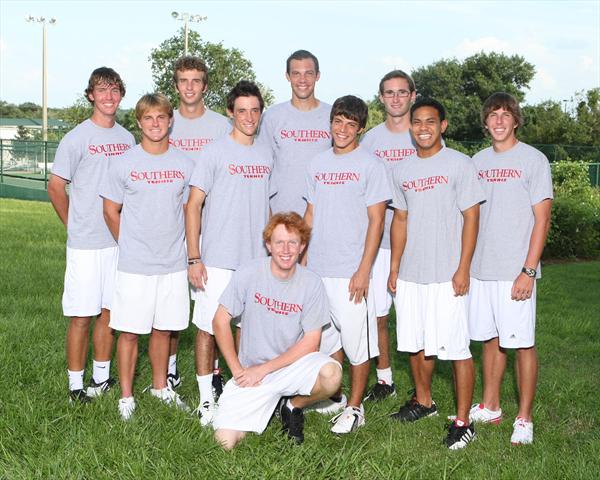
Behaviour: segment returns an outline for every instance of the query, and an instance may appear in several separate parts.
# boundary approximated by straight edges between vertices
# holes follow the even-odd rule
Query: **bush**
[[[574,258],[587,259],[600,257],[600,190],[590,185],[588,170],[589,166],[584,162],[575,162],[567,160],[553,163],[552,168],[555,200],[552,211],[551,226],[546,247],[544,253],[544,258]]]

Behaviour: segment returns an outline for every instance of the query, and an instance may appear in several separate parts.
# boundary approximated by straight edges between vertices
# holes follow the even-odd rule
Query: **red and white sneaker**
[[[499,424],[502,419],[502,410],[500,409],[496,411],[491,410],[485,407],[483,403],[473,404],[469,412],[469,418],[471,422],[482,423],[488,423]]]
[[[513,424],[513,433],[511,437],[511,445],[532,444],[533,442],[533,422],[528,421],[521,417],[517,417]]]

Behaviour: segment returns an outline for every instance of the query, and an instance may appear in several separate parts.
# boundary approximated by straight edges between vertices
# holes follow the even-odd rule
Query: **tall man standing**
[[[278,192],[271,200],[271,208],[274,214],[281,211],[295,211],[302,216],[307,208],[304,194],[305,184],[304,180],[305,172],[309,160],[317,154],[331,147],[331,138],[329,120],[331,106],[315,98],[315,87],[320,77],[319,63],[317,57],[305,50],[298,50],[289,56],[286,63],[286,78],[290,83],[292,91],[291,101],[281,103],[269,108],[265,113],[261,125],[259,139],[267,143],[273,150],[275,162],[272,180]]]
[[[475,436],[474,428],[469,423],[469,407],[472,399],[474,380],[474,368],[469,346],[470,341],[468,327],[466,295],[469,289],[470,267],[478,232],[479,204],[485,200],[470,158],[454,150],[443,147],[441,134],[446,130],[445,109],[435,100],[424,99],[416,102],[411,108],[411,130],[417,146],[417,154],[402,162],[393,172],[394,202],[395,209],[391,235],[391,266],[388,286],[395,295],[398,351],[409,352],[411,370],[416,393],[391,417],[399,421],[410,422],[437,414],[437,407],[431,396],[431,381],[436,357],[441,360],[452,360],[457,404],[457,416],[450,426],[445,442],[449,449],[464,448]]]
[[[214,140],[223,136],[231,131],[231,126],[226,117],[209,109],[204,102],[204,95],[208,89],[209,79],[207,66],[200,58],[192,56],[183,56],[177,60],[174,66],[173,80],[179,97],[179,108],[174,111],[173,122],[169,138],[169,144],[197,162],[202,160],[204,148]],[[177,347],[179,336],[178,332],[173,332],[171,338],[169,364],[168,381],[172,388],[178,387],[181,381],[176,362]],[[216,369],[213,381],[218,395],[222,389],[222,378]],[[196,299],[196,292],[192,288],[192,298]]]
[[[399,69],[386,74],[381,80],[379,86],[379,98],[386,110],[386,120],[367,132],[361,142],[361,146],[385,161],[390,177],[394,166],[416,152],[410,132],[410,108],[416,97],[415,83],[409,75]],[[392,304],[392,295],[387,286],[390,267],[391,248],[390,243],[390,232],[394,209],[389,204],[386,210],[384,231],[380,247],[373,266],[372,290],[376,306],[379,354],[377,358],[377,382],[368,392],[364,400],[377,401],[396,394],[392,373],[389,346],[388,315]]]
[[[516,376],[519,393],[519,408],[511,440],[512,444],[528,444],[533,442],[532,410],[537,378],[537,355],[535,347],[536,279],[540,277],[540,260],[549,229],[553,194],[549,162],[543,153],[517,139],[516,131],[524,123],[517,100],[507,93],[495,93],[485,101],[481,115],[482,121],[492,140],[492,146],[476,154],[473,159],[478,172],[478,178],[489,200],[481,207],[481,226],[471,270],[473,276],[470,298],[470,331],[472,340],[484,341],[483,354],[483,373],[484,387],[482,403],[473,405],[469,414],[472,421],[484,423],[490,422],[497,423],[501,420],[500,395],[502,379],[506,365],[506,349],[516,349]]]
[[[269,181],[273,163],[272,154],[267,146],[254,142],[264,104],[259,88],[249,81],[240,81],[227,96],[227,107],[233,126],[231,133],[217,140],[207,147],[202,161],[197,163],[191,181],[190,197],[186,214],[186,234],[188,258],[188,274],[191,285],[198,289],[192,322],[199,328],[196,337],[196,371],[200,393],[198,412],[202,426],[210,425],[216,408],[212,390],[212,379],[215,350],[212,322],[219,303],[219,298],[229,281],[233,272],[242,263],[267,254],[262,238],[262,231],[269,218]],[[202,245],[199,245],[200,232]]]
[[[62,303],[64,315],[71,318],[67,332],[66,347],[68,376],[71,401],[87,402],[91,398],[102,394],[116,382],[109,375],[114,334],[109,324],[117,257],[117,246],[104,221],[99,190],[107,171],[109,158],[119,156],[135,145],[134,137],[115,121],[117,110],[125,92],[125,87],[120,75],[110,68],[102,67],[92,71],[85,93],[86,98],[93,106],[92,116],[67,134],[61,141],[57,150],[48,189],[49,198],[60,219],[67,228],[67,257],[64,288]],[[88,349],[89,333],[92,317],[96,318],[93,336],[94,356],[92,376],[88,390],[84,390],[83,378]],[[69,196],[65,191],[69,183]]]

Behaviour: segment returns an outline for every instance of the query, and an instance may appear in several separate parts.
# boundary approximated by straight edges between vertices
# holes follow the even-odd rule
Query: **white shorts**
[[[149,275],[132,274],[118,271],[116,282],[113,307],[109,326],[115,330],[138,334],[149,334],[153,329],[169,331],[178,331],[186,329],[189,323],[189,297],[187,272],[186,270],[173,273],[160,275]]]
[[[99,315],[102,309],[111,309],[118,257],[118,247],[111,247],[102,249],[90,250],[75,249],[67,247],[66,252],[66,268],[64,280],[64,290],[62,300],[63,314],[69,317],[87,317]]]
[[[471,358],[469,347],[470,341],[467,313],[467,296],[454,296],[452,282],[421,284],[398,280],[396,286],[395,307],[397,314],[397,338],[399,351],[415,353],[424,350],[425,356],[436,356],[441,360],[461,360]]]
[[[212,325],[213,319],[219,305],[219,299],[229,282],[234,271],[230,270],[213,267],[206,267],[207,275],[208,278],[204,290],[192,289],[192,297],[194,300],[194,308],[192,317],[192,321],[199,329],[204,331],[213,335],[213,330]]]
[[[389,314],[393,299],[392,293],[389,290],[387,285],[390,271],[391,253],[389,249],[380,248],[375,259],[372,270],[372,277],[370,291],[374,299],[377,317],[387,316]]]
[[[228,429],[237,431],[262,433],[266,427],[280,398],[285,396],[304,395],[309,395],[315,385],[320,369],[328,363],[334,363],[341,368],[340,364],[321,352],[313,352],[301,358],[290,365],[265,376],[261,384],[255,387],[239,387],[232,378],[228,381],[219,400],[219,404],[213,424],[213,429]]]
[[[320,351],[327,354],[332,354],[342,348],[351,365],[358,365],[379,355],[376,314],[375,307],[369,298],[357,304],[349,300],[349,285],[350,279],[342,278],[322,278],[330,305],[330,316],[332,321],[331,325],[323,330],[322,334]]]
[[[523,301],[511,300],[512,281],[483,281],[476,279],[471,279],[471,284],[469,297],[469,327],[472,340],[486,341],[498,336],[500,347],[512,349],[532,347],[535,343],[536,299],[536,291],[535,282],[531,298]]]

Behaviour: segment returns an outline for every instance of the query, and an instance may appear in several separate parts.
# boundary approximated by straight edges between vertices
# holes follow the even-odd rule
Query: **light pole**
[[[37,22],[43,24],[43,39],[42,70],[43,68],[42,77],[42,137],[44,142],[47,142],[48,124],[47,111],[48,107],[47,102],[47,59],[46,38],[47,24],[55,25],[56,21],[55,17],[48,20],[44,17],[38,17],[36,18],[31,15],[26,17],[26,22]]]
[[[201,16],[196,14],[182,13],[176,11],[172,11],[171,15],[173,19],[183,21],[184,23],[184,55],[188,55],[188,35],[189,31],[188,26],[188,22],[194,22],[198,23],[202,21],[207,20],[208,16]]]

